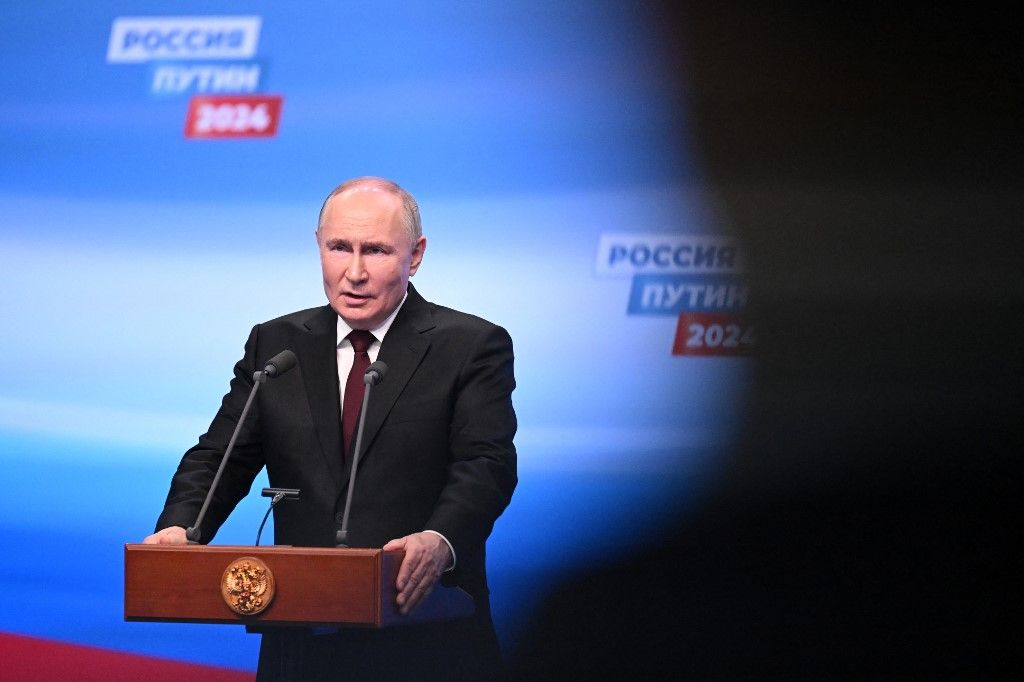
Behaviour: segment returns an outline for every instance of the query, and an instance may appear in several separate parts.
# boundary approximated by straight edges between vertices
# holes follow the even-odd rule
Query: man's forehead
[[[350,193],[346,191],[331,198],[325,209],[321,224],[317,231],[318,237],[326,243],[373,244],[393,244],[397,246],[408,240],[408,232],[404,225],[400,199],[389,192],[362,192]],[[398,200],[393,203],[390,198]]]
[[[337,194],[328,201],[325,211],[325,219],[337,214],[346,218],[351,217],[361,217],[367,219],[380,220],[391,219],[401,208],[400,199],[392,193],[378,189],[369,188],[365,189],[353,188]]]

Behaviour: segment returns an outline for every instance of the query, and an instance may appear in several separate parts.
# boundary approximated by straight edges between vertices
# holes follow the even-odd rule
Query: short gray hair
[[[421,219],[418,204],[411,194],[393,181],[383,178],[371,176],[364,176],[345,181],[332,190],[323,202],[319,215],[317,228],[319,232],[327,203],[335,196],[350,189],[361,186],[371,186],[387,191],[398,196],[402,203],[405,225],[410,237],[411,245],[415,245],[422,235]]]

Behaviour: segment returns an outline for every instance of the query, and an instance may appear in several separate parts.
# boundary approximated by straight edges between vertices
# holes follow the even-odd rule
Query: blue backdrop
[[[578,563],[604,561],[633,544],[655,541],[668,516],[683,511],[701,495],[736,427],[749,360],[672,354],[680,307],[665,315],[631,309],[631,275],[691,271],[677,244],[725,231],[686,151],[685,111],[667,94],[681,74],[667,72],[651,19],[626,2],[243,3],[98,1],[80,5],[44,0],[28,3],[2,2],[0,13],[0,356],[6,360],[0,384],[0,532],[5,548],[1,569],[0,630],[221,665],[254,668],[257,640],[235,627],[122,623],[122,546],[151,532],[179,457],[210,422],[252,324],[324,301],[313,233],[321,199],[341,180],[366,173],[393,178],[419,198],[429,248],[415,283],[424,297],[501,323],[515,339],[521,485],[488,545],[496,621],[507,646],[547,585]],[[193,95],[280,95],[282,104],[276,135],[240,139],[188,139],[183,132]],[[234,44],[232,34],[181,37],[151,17],[240,17],[258,17],[252,52],[221,59],[207,48]],[[242,503],[215,541],[251,544],[265,503],[256,495]],[[152,29],[133,38],[138,61],[119,60],[111,42],[115,19],[150,18]],[[201,80],[197,68],[223,69],[233,65],[259,75],[241,86]],[[161,67],[195,76],[179,89],[157,79]],[[624,238],[635,237],[628,252],[600,247]]]

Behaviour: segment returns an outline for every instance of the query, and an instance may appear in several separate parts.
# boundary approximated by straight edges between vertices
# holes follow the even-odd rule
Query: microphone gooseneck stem
[[[356,431],[356,438],[350,477],[342,519],[342,525],[337,534],[337,547],[348,547],[348,522],[356,476],[361,450],[366,413],[373,382],[367,380],[361,407],[359,420]]]
[[[264,371],[256,371],[253,376],[254,384],[230,439],[219,466],[194,525],[186,530],[186,536],[189,544],[198,544],[201,536],[200,527],[229,458],[256,394],[261,384],[267,379]]]

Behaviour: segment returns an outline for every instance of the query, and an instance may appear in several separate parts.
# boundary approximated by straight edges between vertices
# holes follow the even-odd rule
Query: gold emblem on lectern
[[[268,607],[273,598],[275,585],[272,572],[262,561],[253,557],[242,557],[231,563],[223,574],[221,582],[221,591],[224,601],[233,612],[246,616],[258,614]]]

